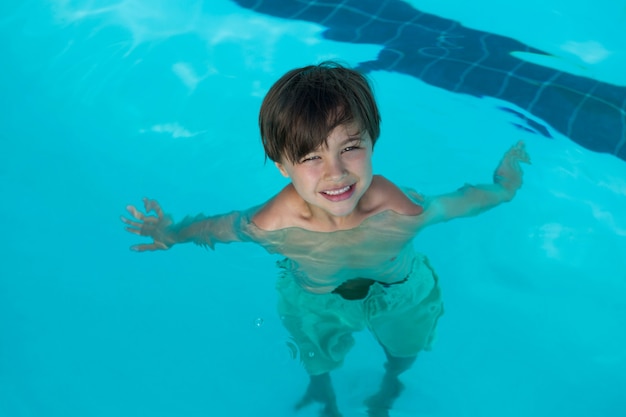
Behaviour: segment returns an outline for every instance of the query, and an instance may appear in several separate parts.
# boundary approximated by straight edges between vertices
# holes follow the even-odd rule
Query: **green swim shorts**
[[[278,312],[284,325],[291,335],[299,349],[301,359],[306,370],[311,375],[317,375],[329,372],[341,366],[346,355],[354,344],[353,333],[368,328],[381,345],[394,357],[412,357],[422,350],[429,350],[434,339],[437,321],[443,313],[443,305],[437,277],[425,256],[417,255],[413,262],[413,268],[406,281],[400,284],[386,285],[376,282],[370,286],[367,297],[357,300],[347,300],[335,293],[317,294],[308,292],[297,284],[285,261],[277,263],[284,270],[277,282],[278,298]]]

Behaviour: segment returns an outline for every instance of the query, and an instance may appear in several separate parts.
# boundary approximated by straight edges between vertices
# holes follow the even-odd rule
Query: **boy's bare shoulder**
[[[285,187],[276,195],[261,207],[254,215],[251,220],[259,228],[266,231],[273,231],[285,228],[293,225],[293,214],[298,206],[297,201],[299,201],[297,193],[291,184]]]
[[[403,215],[414,216],[421,214],[423,212],[423,208],[410,199],[397,185],[380,175],[377,175],[373,177],[368,196],[369,202],[369,210],[375,212],[379,212],[387,210],[391,210]]]

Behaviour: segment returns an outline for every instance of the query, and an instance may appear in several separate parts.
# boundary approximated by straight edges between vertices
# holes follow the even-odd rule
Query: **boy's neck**
[[[358,206],[350,213],[344,216],[336,216],[310,204],[304,201],[303,202],[306,208],[303,214],[300,218],[306,223],[307,229],[322,232],[328,232],[352,229],[360,225],[366,216],[362,212],[359,206]]]
[[[375,212],[374,207],[370,207],[368,193],[366,193],[359,201],[353,210],[348,214],[340,216],[334,215],[323,209],[309,203],[297,195],[298,203],[297,218],[293,219],[296,223],[302,223],[297,226],[309,230],[321,232],[329,232],[352,229],[358,227],[364,220]]]

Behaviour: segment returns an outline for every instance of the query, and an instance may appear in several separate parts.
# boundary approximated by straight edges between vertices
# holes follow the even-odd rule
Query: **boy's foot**
[[[365,401],[365,405],[367,406],[368,417],[389,417],[389,411],[396,400],[404,389],[404,385],[399,380],[397,376],[385,375],[381,384],[380,390]]]
[[[337,407],[335,394],[331,383],[330,376],[327,372],[326,374],[312,376],[307,390],[301,400],[295,405],[295,409],[299,410],[315,402],[323,404],[323,408],[320,413],[320,417],[342,417],[342,416]]]

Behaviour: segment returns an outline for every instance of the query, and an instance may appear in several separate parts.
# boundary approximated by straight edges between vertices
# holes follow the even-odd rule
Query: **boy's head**
[[[267,158],[279,163],[284,158],[293,163],[298,163],[300,159],[321,146],[326,145],[327,137],[334,128],[343,124],[355,122],[363,131],[367,131],[374,145],[380,133],[380,115],[370,86],[366,78],[358,72],[334,62],[327,61],[322,63],[292,70],[285,74],[271,87],[262,104],[259,117],[261,136]]]

